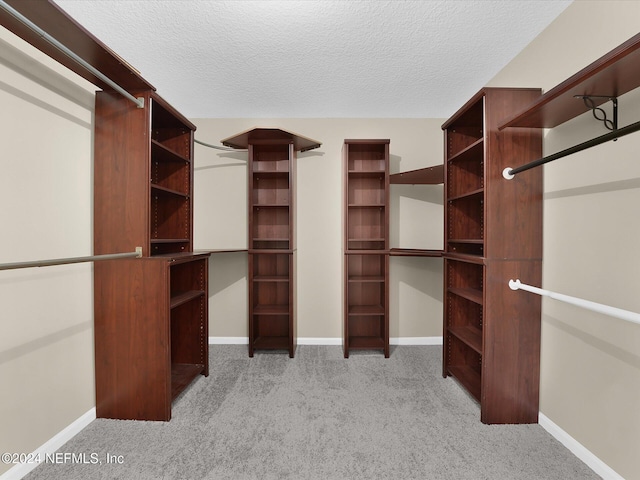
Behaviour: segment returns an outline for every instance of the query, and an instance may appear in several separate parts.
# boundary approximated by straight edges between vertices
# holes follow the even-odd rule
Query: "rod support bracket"
[[[513,179],[515,175],[514,175],[511,173],[512,169],[511,167],[507,167],[502,171],[502,175],[505,179],[509,180]]]
[[[618,102],[616,96],[604,95],[574,95],[574,98],[582,99],[587,108],[591,109],[594,118],[602,122],[607,129],[611,131],[616,131],[618,128]],[[602,99],[604,98],[610,100],[613,107],[612,111],[613,119],[608,119],[605,111],[597,106],[593,99]]]
[[[135,249],[136,257],[134,258],[142,258],[143,254],[143,249],[141,246],[137,246]]]
[[[145,101],[144,97],[136,97],[137,103],[136,101],[137,108],[142,109],[146,108],[145,107]]]

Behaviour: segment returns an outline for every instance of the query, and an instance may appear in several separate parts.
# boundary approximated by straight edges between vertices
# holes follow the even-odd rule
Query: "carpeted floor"
[[[257,353],[253,359],[248,358],[246,346],[214,346],[210,349],[211,376],[198,378],[174,403],[171,422],[141,422],[97,419],[59,450],[98,459],[102,464],[54,463],[42,464],[25,478],[29,480],[54,479],[74,480],[109,479],[153,480],[166,479],[244,479],[277,480],[285,479],[512,480],[584,480],[600,478],[538,425],[491,426],[480,423],[478,405],[451,379],[441,378],[441,346],[393,346],[389,360],[376,352],[355,353],[345,360],[339,346],[299,346],[293,360],[283,353]],[[122,462],[106,464],[107,453],[118,459]]]

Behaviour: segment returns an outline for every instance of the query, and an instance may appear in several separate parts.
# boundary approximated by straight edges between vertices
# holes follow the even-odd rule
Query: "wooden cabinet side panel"
[[[149,259],[101,261],[94,266],[96,403],[97,417],[104,418],[158,420],[169,420],[171,404],[171,380],[169,314],[169,288],[166,262]]]
[[[541,323],[541,297],[528,292],[511,290],[507,284],[510,279],[524,278],[527,283],[538,285],[541,281],[541,261],[487,261],[486,272],[485,307],[482,377],[482,422],[487,423],[534,423],[538,422],[539,400],[540,353]]]
[[[513,168],[542,157],[542,132],[538,129],[511,128],[500,131],[497,127],[498,122],[513,112],[527,105],[540,96],[540,90],[509,89],[497,90],[488,89],[486,96],[485,111],[485,137],[486,141],[485,180],[485,244],[484,255],[489,258],[530,259],[542,259],[542,215],[543,171],[541,167],[517,174],[513,180],[506,180],[501,173],[508,167]]]
[[[136,246],[142,246],[145,257],[149,255],[149,238],[150,166],[149,119],[146,109],[138,109],[128,100],[114,92],[103,91],[96,94],[95,115],[94,164],[94,254],[104,254],[134,251]]]

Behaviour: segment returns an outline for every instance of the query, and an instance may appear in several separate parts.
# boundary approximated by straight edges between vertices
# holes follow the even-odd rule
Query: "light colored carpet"
[[[103,464],[42,464],[25,478],[29,480],[52,479],[78,480],[103,479],[156,480],[163,479],[256,479],[265,480],[297,479],[544,480],[583,480],[600,478],[538,425],[491,426],[480,423],[479,406],[451,379],[441,378],[441,346],[393,346],[389,360],[376,352],[359,352],[344,360],[340,346],[299,346],[294,360],[282,353],[259,353],[248,359],[246,346],[212,346],[210,353],[211,374],[208,378],[200,377],[174,402],[171,422],[141,422],[97,419],[70,441],[59,452],[96,454]],[[122,456],[123,464],[104,464],[107,454]]]

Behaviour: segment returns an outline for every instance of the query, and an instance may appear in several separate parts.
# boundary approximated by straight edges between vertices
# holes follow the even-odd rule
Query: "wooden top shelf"
[[[7,4],[49,35],[68,48],[93,67],[127,91],[148,90],[157,90],[149,83],[131,66],[78,23],[51,0],[38,1],[6,0]],[[111,90],[110,86],[98,78],[91,72],[76,62],[4,10],[0,10],[0,24],[61,64],[65,66],[90,82],[104,90]]]
[[[304,152],[321,146],[321,142],[305,137],[295,133],[276,128],[254,128],[235,135],[231,137],[221,140],[222,144],[229,147],[239,149],[244,149],[248,148],[249,144],[272,145],[277,145],[293,143],[295,150]]]
[[[590,110],[579,97],[574,99],[574,95],[597,95],[617,97],[636,88],[640,87],[640,33],[639,33],[544,94],[522,111],[504,120],[498,125],[499,129],[513,127],[552,128],[580,115]],[[599,105],[607,101],[607,98],[594,98],[594,104]]]
[[[444,165],[438,165],[394,174],[389,176],[390,184],[410,184],[415,185],[422,184],[420,185],[429,184],[440,184],[444,183]]]

